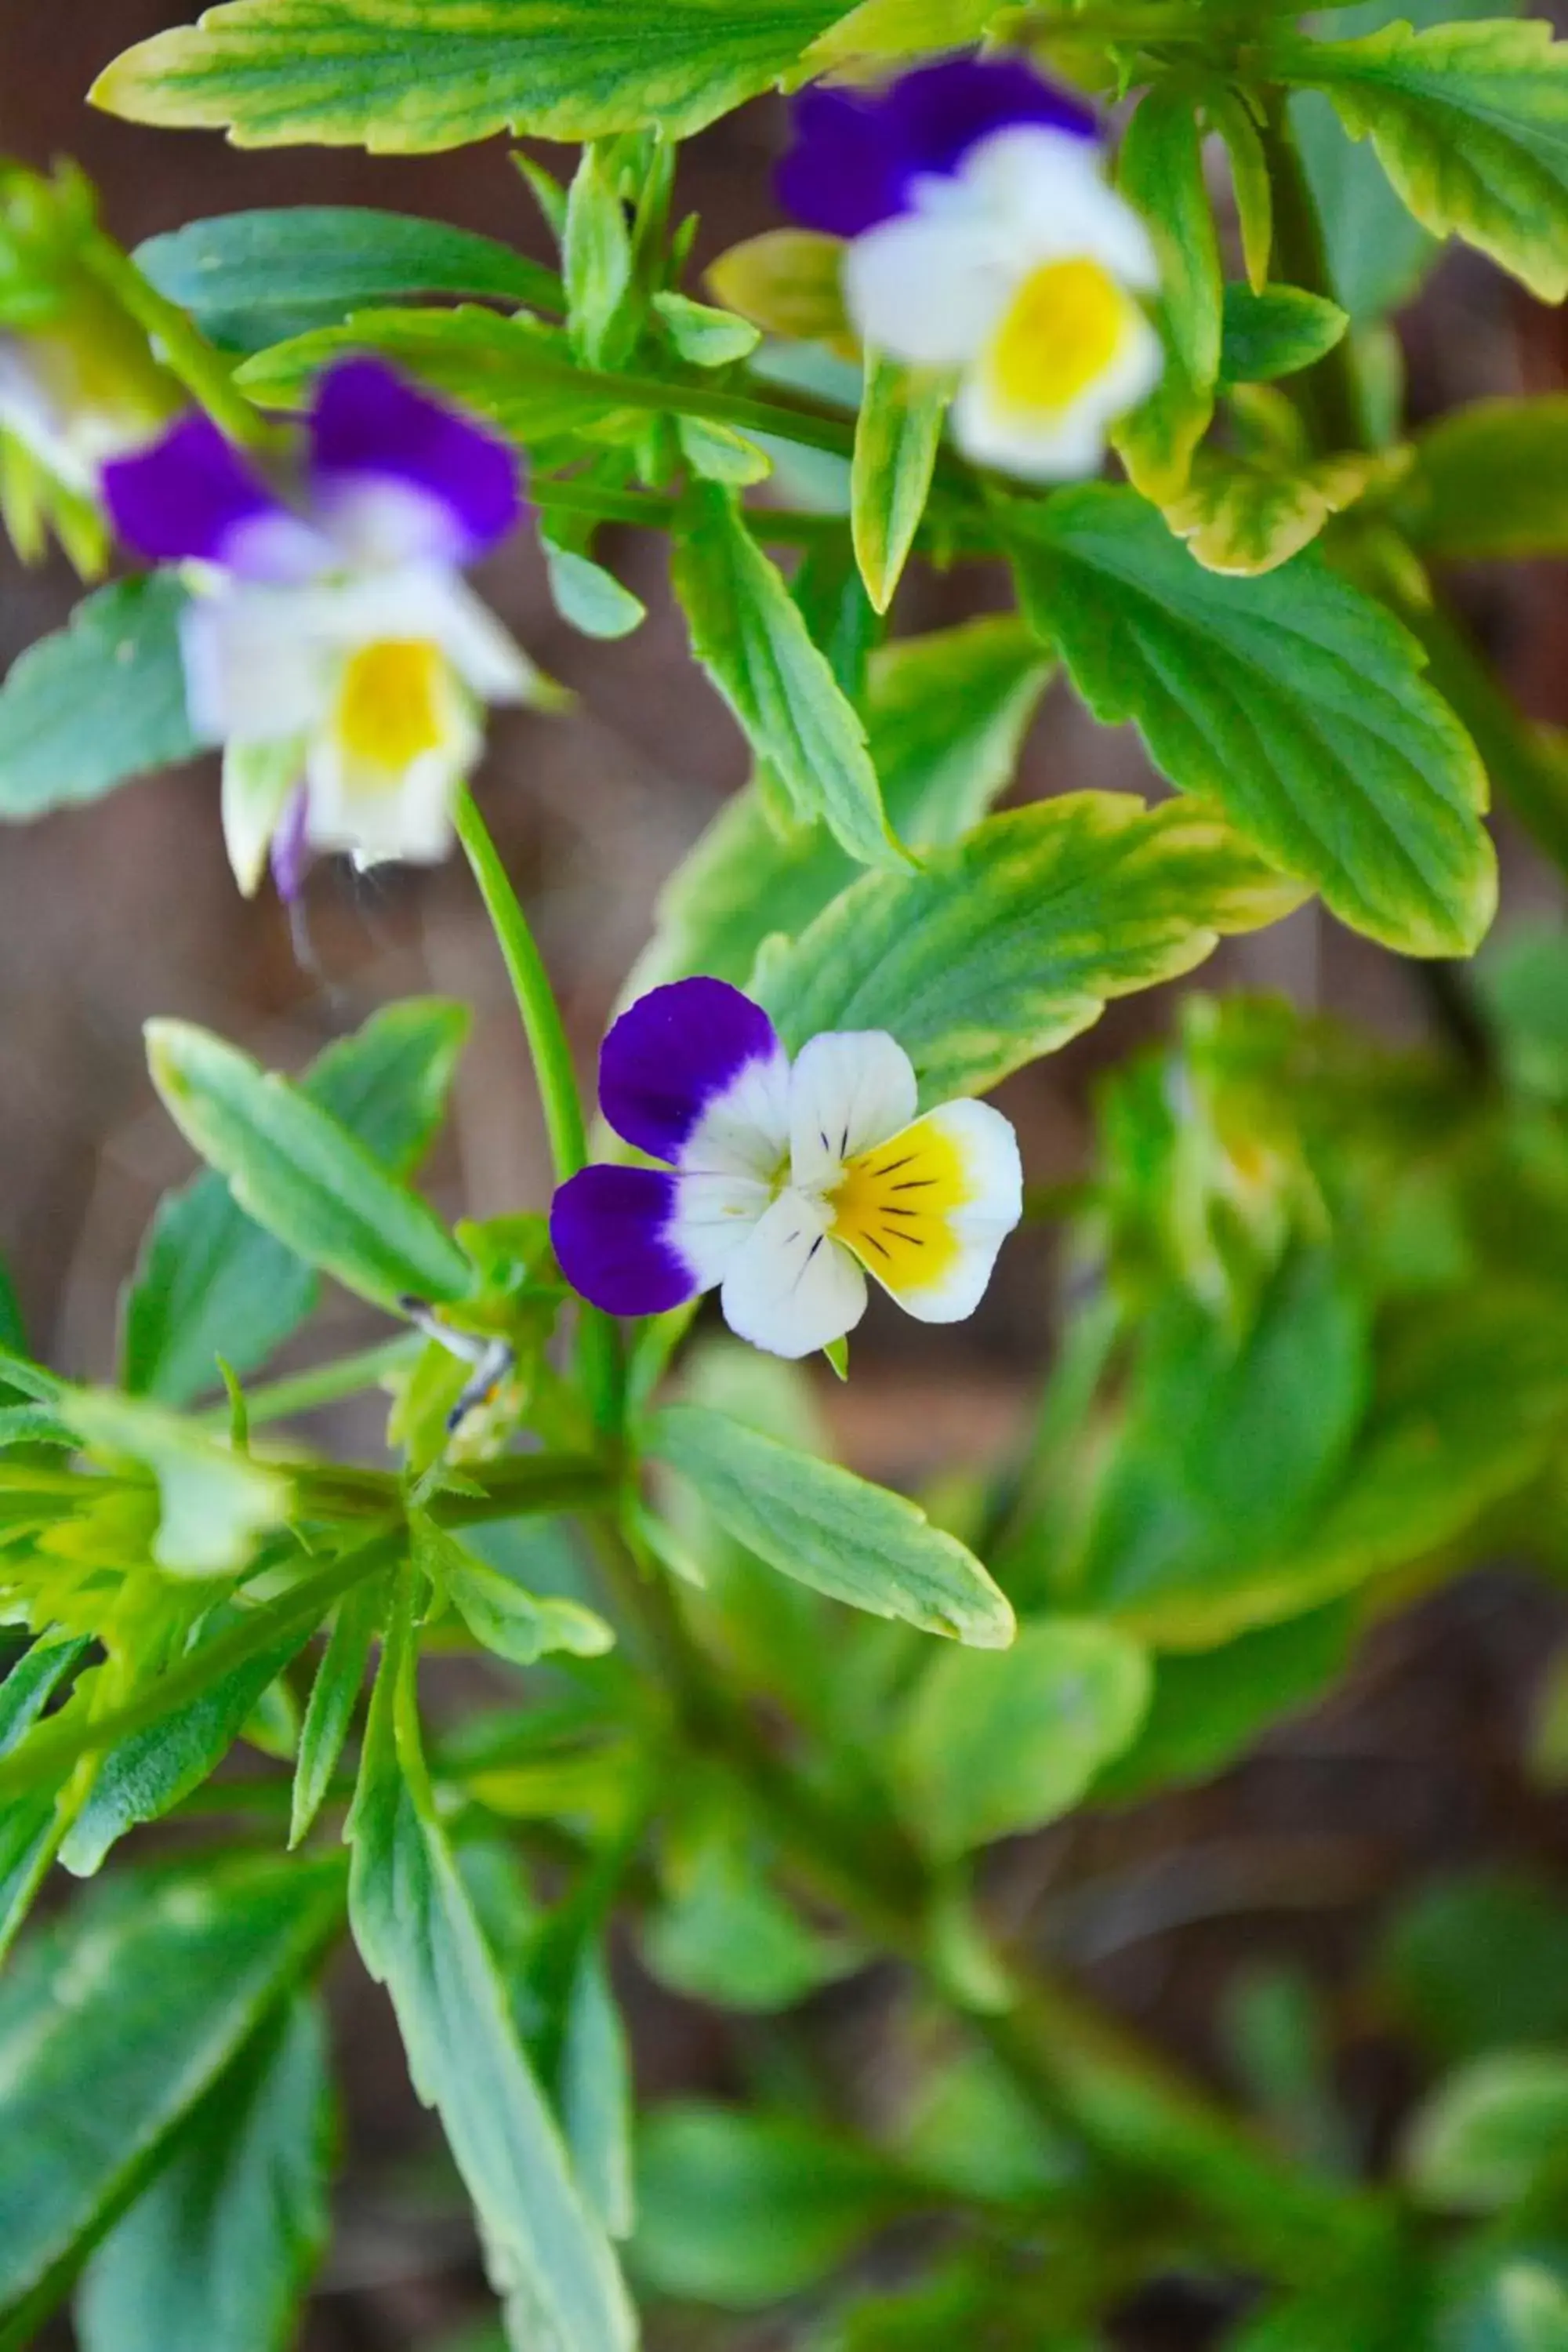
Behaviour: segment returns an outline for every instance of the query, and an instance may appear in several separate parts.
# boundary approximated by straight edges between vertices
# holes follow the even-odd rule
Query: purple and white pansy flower
[[[862,1319],[869,1276],[921,1321],[962,1320],[979,1305],[1002,1244],[1022,1217],[1021,1162],[1012,1125],[988,1104],[959,1099],[919,1116],[916,1076],[907,1053],[885,1032],[821,1033],[790,1061],[765,1012],[733,986],[711,978],[692,978],[657,989],[633,1004],[608,1032],[600,1061],[600,1105],[616,1133],[662,1166],[592,1165],[559,1188],[552,1210],[552,1236],[565,1277],[584,1297],[613,1315],[657,1315],[718,1286],[724,1318],[736,1335],[773,1354],[798,1359],[840,1339]]]
[[[204,415],[186,416],[152,447],[104,467],[103,492],[120,539],[154,563],[191,565],[195,593],[182,619],[188,704],[195,731],[225,748],[223,816],[231,865],[247,895],[258,887],[270,847],[279,887],[292,897],[310,851],[346,852],[362,867],[390,860],[435,863],[451,848],[454,800],[483,745],[482,706],[527,701],[539,683],[534,668],[462,576],[462,568],[501,542],[522,513],[515,458],[501,441],[372,359],[347,359],[320,378],[310,415],[305,496],[286,501]]]
[[[1018,59],[952,58],[911,71],[880,89],[812,88],[795,101],[795,142],[777,176],[781,201],[803,226],[848,239],[843,276],[847,309],[862,341],[906,362],[957,372],[954,436],[969,457],[1033,479],[1059,480],[1093,474],[1103,461],[1109,428],[1153,388],[1163,370],[1163,346],[1142,304],[1160,283],[1154,248],[1144,222],[1106,180],[1104,147],[1094,113]]]

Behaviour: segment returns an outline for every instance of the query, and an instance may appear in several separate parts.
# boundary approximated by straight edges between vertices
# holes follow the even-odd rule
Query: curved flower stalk
[[[907,362],[959,372],[953,432],[968,457],[1034,479],[1055,480],[1093,474],[1103,459],[1109,428],[1152,389],[1163,369],[1162,344],[1140,301],[1159,285],[1154,248],[1142,221],[1103,177],[1104,150],[1093,112],[1018,60],[952,59],[910,72],[879,90],[814,88],[795,102],[795,143],[779,169],[780,199],[803,226],[847,238],[843,289],[849,315],[863,341]]]
[[[506,539],[522,512],[515,463],[503,443],[412,387],[378,361],[344,361],[320,380],[310,420],[307,494],[299,507],[284,502],[203,415],[185,417],[154,446],[104,468],[104,494],[119,537],[153,562],[198,566],[182,634],[188,699],[195,730],[224,749],[223,818],[230,859],[242,891],[254,893],[270,853],[283,895],[297,896],[310,851],[344,851],[362,867],[391,860],[436,863],[452,847],[454,799],[483,746],[482,706],[527,701],[540,685],[535,668],[461,577],[462,568]]]
[[[566,1279],[592,1303],[615,1315],[656,1315],[718,1286],[724,1318],[736,1335],[778,1356],[801,1358],[844,1337],[865,1315],[869,1273],[908,1313],[925,1322],[953,1322],[973,1314],[988,1285],[1001,1244],[1022,1217],[1022,1174],[1015,1130],[997,1110],[973,1100],[954,1101],[917,1118],[917,1082],[908,1055],[884,1032],[822,1033],[810,1040],[792,1065],[765,1013],[741,992],[719,980],[697,977],[659,988],[638,1001],[610,1029],[600,1061],[600,1099],[605,1118],[621,1137],[663,1167],[590,1166],[557,1191],[551,1234]]]

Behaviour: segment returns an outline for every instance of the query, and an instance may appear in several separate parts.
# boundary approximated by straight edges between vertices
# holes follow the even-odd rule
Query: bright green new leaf
[[[279,1076],[265,1073],[241,1051],[192,1024],[164,1020],[147,1024],[149,1066],[165,1106],[190,1142],[228,1181],[237,1205],[300,1256],[384,1307],[395,1308],[406,1294],[446,1302],[465,1297],[476,1280],[469,1261],[424,1202],[387,1173],[346,1128]]]
[[[189,311],[212,341],[251,353],[289,338],[340,322],[350,311],[397,299],[436,294],[492,299],[560,310],[563,288],[554,274],[496,239],[438,222],[363,207],[301,205],[237,213],[193,222],[143,243],[133,257],[142,272],[166,298]]]
[[[222,1176],[210,1171],[163,1198],[150,1228],[124,1304],[121,1378],[128,1391],[181,1405],[218,1384],[218,1357],[241,1376],[263,1363],[314,1308],[319,1287],[312,1267],[241,1211]],[[412,1172],[438,1130],[471,1018],[466,1005],[427,997],[392,1004],[375,1013],[361,1030],[327,1046],[299,1081],[301,1092],[350,1130],[373,1156],[400,1176]]]
[[[1228,576],[1257,577],[1288,562],[1320,534],[1331,516],[1354,503],[1388,468],[1381,455],[1349,454],[1306,461],[1294,467],[1262,464],[1226,453],[1204,451],[1197,454],[1186,488],[1163,509],[1167,525],[1205,569]]]
[[[1090,710],[1104,723],[1136,722],[1154,762],[1173,782],[1217,804],[1269,860],[1317,888],[1344,921],[1408,955],[1467,954],[1485,932],[1496,902],[1496,861],[1482,823],[1488,783],[1476,750],[1451,710],[1423,678],[1421,648],[1391,614],[1308,551],[1259,580],[1234,581],[1204,570],[1133,492],[1096,485],[1063,491],[1037,509],[1015,509],[1015,555],[1025,607],[1045,637],[1056,643]]]
[[[1568,2056],[1546,2048],[1482,2056],[1442,2084],[1411,2125],[1404,2166],[1411,2193],[1424,2205],[1451,2211],[1490,2213],[1527,2198],[1532,2189],[1560,2170],[1568,2139]]]
[[[690,1482],[716,1518],[740,1543],[780,1572],[877,1616],[896,1618],[982,1648],[1005,1647],[1015,1633],[1012,1609],[978,1560],[956,1539],[931,1526],[918,1506],[837,1466],[778,1443],[721,1412],[693,1405],[676,1405],[654,1415],[646,1440],[650,1453]]]
[[[580,551],[555,544],[542,530],[540,536],[552,598],[563,618],[585,635],[612,641],[630,634],[647,616],[647,607],[637,596],[621,583],[611,572]]]
[[[673,137],[685,137],[773,82],[839,12],[835,0],[775,0],[739,8],[730,0],[668,0],[655,18],[639,18],[610,0],[226,0],[194,26],[170,29],[126,52],[98,79],[92,102],[132,120],[173,127],[227,129],[236,145],[363,145],[374,152],[429,152],[509,131],[569,142],[657,124]]]
[[[851,474],[851,530],[857,562],[872,604],[879,614],[888,611],[923,515],[952,386],[946,373],[911,369],[874,350],[867,354],[865,385],[857,424]]]
[[[447,1595],[474,1638],[488,1649],[515,1664],[527,1665],[553,1651],[586,1657],[602,1654],[614,1645],[612,1629],[593,1612],[571,1601],[537,1596],[495,1569],[423,1514],[416,1513],[410,1519],[415,1563]]]
[[[1315,363],[1342,341],[1350,323],[1347,312],[1329,299],[1289,285],[1266,285],[1257,289],[1232,282],[1225,287],[1219,376],[1224,384],[1268,382],[1300,372]]]
[[[92,800],[146,772],[189,759],[200,749],[188,717],[178,626],[187,592],[171,572],[114,583],[88,596],[65,628],[30,646],[15,663],[0,689],[0,820],[28,820],[59,807]]]
[[[865,708],[870,751],[882,788],[889,822],[900,838],[918,851],[951,845],[967,833],[1012,779],[1022,740],[1050,676],[1050,661],[1032,634],[1013,616],[979,619],[943,632],[893,642],[877,650],[869,662]],[[764,940],[780,933],[795,938],[859,871],[822,824],[779,835],[752,785],[728,801],[665,888],[656,935],[627,986],[628,998],[667,979],[703,972],[745,986]]]
[[[563,245],[563,265],[568,305],[568,328],[573,349],[591,368],[615,364],[626,356],[637,333],[637,316],[631,303],[633,257],[630,231],[613,159],[602,144],[585,146],[568,193]]]
[[[1423,556],[1457,562],[1558,557],[1568,551],[1568,394],[1541,394],[1530,399],[1501,399],[1476,403],[1442,419],[1415,439],[1414,466],[1400,492],[1400,521]]]
[[[170,2150],[175,2135],[271,2012],[311,1966],[342,1916],[343,1874],[337,1856],[308,1861],[210,1860],[200,1872],[112,1881],[22,1950],[0,1989],[0,2311],[14,2327],[42,2317],[62,2297],[89,2253]]]
[[[732,488],[746,488],[766,478],[772,471],[772,460],[757,441],[728,426],[685,414],[675,418],[675,430],[681,454],[693,474],[701,479]]]
[[[805,62],[815,74],[862,58],[889,59],[917,56],[929,50],[945,50],[979,39],[1000,9],[1001,0],[863,0],[813,44]]]
[[[271,2016],[180,2130],[168,2162],[91,2259],[74,2314],[83,2352],[285,2352],[296,2336],[299,2302],[327,2241],[331,2103],[324,2021],[317,2002],[302,1996]]]
[[[1112,438],[1133,482],[1145,496],[1163,501],[1177,495],[1185,484],[1193,456],[1212,418],[1221,352],[1223,278],[1217,236],[1203,173],[1203,139],[1194,93],[1173,83],[1158,85],[1142,99],[1128,128],[1117,163],[1121,191],[1144,215],[1153,234],[1161,268],[1160,321],[1166,352],[1165,372],[1144,403],[1119,425]]]
[[[675,538],[671,578],[687,614],[694,652],[728,702],[759,759],[777,775],[802,820],[824,819],[848,854],[864,865],[889,866],[906,863],[887,825],[863,724],[840,689],[775,567],[743,528],[731,499],[715,488],[693,492],[687,520]]]
[[[1011,1649],[995,1658],[955,1650],[931,1660],[906,1706],[896,1736],[897,1769],[908,1821],[918,1835],[938,1853],[952,1854],[1056,1820],[1079,1801],[1101,1768],[1132,1742],[1148,1708],[1152,1677],[1147,1651],[1116,1629],[1087,1619],[1047,1618],[1024,1623]]]
[[[325,1650],[313,1682],[300,1739],[291,1801],[289,1846],[298,1848],[312,1827],[336,1773],[363,1685],[372,1646],[384,1618],[387,1599],[384,1580],[369,1576],[349,1590],[338,1605]]]
[[[651,308],[664,324],[678,355],[691,364],[706,368],[726,367],[750,356],[761,340],[760,331],[751,320],[698,302],[671,289],[654,294]]]
[[[1211,128],[1219,133],[1227,152],[1248,289],[1256,295],[1262,295],[1267,287],[1274,237],[1274,192],[1266,150],[1252,108],[1237,90],[1225,89],[1205,94],[1205,111]]]
[[[931,853],[917,876],[867,876],[838,896],[794,943],[762,957],[754,983],[793,1050],[820,1029],[887,1028],[912,1056],[926,1105],[985,1088],[1094,1024],[1108,1000],[1184,973],[1205,960],[1222,934],[1259,927],[1290,910],[1301,893],[1266,867],[1220,819],[1189,803],[1171,802],[1149,811],[1131,795],[1079,793],[987,818],[957,846]]]
[[[261,1533],[284,1522],[293,1507],[293,1485],[286,1475],[231,1449],[161,1407],[105,1390],[62,1389],[52,1408],[89,1450],[110,1459],[132,1463],[149,1473],[157,1485],[160,1514],[153,1557],[170,1574],[200,1577],[228,1574],[246,1565]]]
[[[507,2306],[509,2338],[517,2352],[629,2352],[637,2331],[608,2242],[573,2177],[565,2148],[518,2038],[510,2003],[435,1812],[417,1744],[410,1632],[405,1616],[394,1627],[378,1680],[352,1820],[351,1914],[355,1938],[367,1967],[392,1996],[416,2090],[437,2110],[475,2207],[492,2284]]]
[[[1437,236],[1455,232],[1496,259],[1544,300],[1559,301],[1568,290],[1568,45],[1556,42],[1549,23],[1488,19],[1437,25],[1423,32],[1397,21],[1359,41],[1285,44],[1275,63],[1284,79],[1327,92],[1346,131],[1354,138],[1369,137],[1395,190],[1419,223]]]

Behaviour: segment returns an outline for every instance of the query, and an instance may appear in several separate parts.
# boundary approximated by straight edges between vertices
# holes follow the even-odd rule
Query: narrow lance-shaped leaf
[[[384,1579],[368,1578],[350,1590],[339,1604],[326,1647],[312,1685],[300,1741],[292,1794],[289,1847],[299,1847],[315,1822],[339,1764],[364,1682],[372,1644],[381,1627],[388,1599]]]
[[[394,1309],[407,1293],[436,1300],[457,1300],[473,1288],[475,1272],[458,1246],[422,1201],[386,1173],[345,1128],[279,1076],[266,1074],[238,1049],[189,1024],[156,1020],[148,1024],[149,1062],[155,1083],[171,1115],[195,1149],[227,1179],[237,1204],[296,1253],[378,1304]]]
[[[518,2040],[508,1998],[437,1821],[420,1749],[415,1704],[413,1637],[405,1587],[378,1677],[351,1828],[351,1911],[356,1941],[368,1968],[392,1994],[416,2090],[438,2113],[479,2218],[492,2283],[506,2304],[510,2340],[519,2352],[629,2352],[636,2328],[609,2243],[572,2176],[565,2148]]]
[[[730,497],[706,488],[693,495],[689,518],[676,541],[671,577],[689,620],[693,649],[733,710],[757,757],[777,775],[802,820],[824,819],[847,853],[863,864],[887,866],[905,862],[887,826],[863,724],[837,685],[777,570],[743,528]]]
[[[1424,679],[1422,649],[1388,612],[1307,551],[1261,579],[1237,582],[1204,570],[1172,536],[1157,513],[1130,491],[1089,485],[1014,512],[1014,554],[1026,611],[1060,651],[1090,711],[1105,723],[1135,721],[1155,763],[1173,782],[1217,804],[1269,860],[1318,889],[1344,921],[1408,955],[1468,953],[1486,931],[1496,900],[1496,863],[1481,819],[1488,786],[1478,753],[1451,709]]]
[[[837,0],[767,0],[766,6],[737,8],[725,0],[668,0],[655,17],[641,17],[618,0],[578,0],[564,13],[555,0],[421,0],[413,11],[402,0],[227,0],[193,26],[159,34],[123,55],[97,81],[93,102],[130,119],[174,127],[227,128],[236,145],[363,145],[374,152],[423,152],[450,148],[504,131],[574,141],[655,125],[683,138],[772,83],[840,12]]]
[[[299,2320],[298,2303],[327,2241],[327,2172],[332,2110],[323,2020],[317,2001],[301,1996],[269,2018],[180,2130],[167,2163],[92,2258],[74,2315],[84,2352],[284,2352],[294,2340]]]
[[[1186,481],[1192,457],[1212,418],[1221,350],[1223,283],[1218,240],[1203,171],[1203,144],[1193,93],[1173,84],[1158,86],[1143,98],[1128,128],[1117,163],[1121,189],[1151,224],[1160,260],[1162,289],[1159,310],[1166,352],[1164,373],[1147,399],[1119,425],[1114,438],[1132,481],[1145,495],[1162,501],[1177,494]]]
[[[200,749],[188,717],[177,624],[187,593],[173,573],[116,583],[87,597],[65,629],[41,640],[18,657],[0,689],[0,820],[31,820],[60,806],[89,801],[148,771],[189,759]]]
[[[793,1049],[819,1030],[884,1028],[897,1035],[915,1064],[925,1104],[985,1090],[1008,1073],[1092,1025],[1108,1000],[1188,971],[1209,954],[1222,934],[1260,927],[1299,904],[1300,890],[1268,869],[1221,819],[1179,801],[1149,811],[1129,795],[1081,793],[988,818],[955,847],[931,854],[918,876],[866,877],[836,898],[794,943],[760,958],[754,986]]]
[[[952,389],[951,378],[943,373],[910,368],[876,351],[867,354],[866,380],[857,424],[851,474],[851,530],[856,557],[869,599],[878,613],[885,613],[891,603],[925,509]]]
[[[649,1452],[692,1484],[721,1526],[773,1568],[850,1605],[986,1649],[1006,1646],[1015,1633],[1012,1609],[977,1559],[956,1538],[931,1526],[916,1505],[838,1467],[780,1444],[725,1414],[700,1406],[678,1404],[657,1413],[647,1434]]]

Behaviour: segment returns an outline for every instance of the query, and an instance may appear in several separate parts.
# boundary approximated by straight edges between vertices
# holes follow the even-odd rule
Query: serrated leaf
[[[200,1577],[228,1574],[247,1563],[260,1533],[285,1521],[292,1507],[293,1485],[286,1475],[225,1446],[164,1409],[110,1391],[61,1388],[51,1408],[86,1446],[103,1456],[133,1463],[153,1476],[158,1489],[159,1524],[152,1551],[158,1565],[173,1575]]]
[[[926,1105],[989,1088],[1005,1075],[1092,1025],[1109,999],[1185,972],[1205,959],[1221,934],[1260,927],[1300,903],[1300,890],[1268,869],[1217,816],[1179,801],[1149,810],[1128,795],[1079,793],[988,818],[955,847],[930,854],[918,876],[864,877],[836,898],[791,946],[762,957],[753,985],[794,1050],[819,1029],[887,1028],[913,1059]]]
[[[949,49],[980,38],[992,18],[1000,13],[1001,0],[861,0],[858,5],[815,42],[805,61],[814,74],[863,58],[881,59]]]
[[[1009,1651],[994,1658],[963,1652],[944,1653],[929,1663],[902,1710],[894,1738],[897,1772],[908,1819],[916,1834],[937,1853],[953,1855],[1003,1836],[1041,1827],[1079,1802],[1100,1769],[1132,1742],[1149,1706],[1152,1674],[1147,1651],[1111,1626],[1065,1617],[1026,1622]]]
[[[1254,577],[1276,569],[1315,540],[1331,517],[1354,503],[1388,468],[1381,456],[1348,454],[1310,461],[1296,468],[1260,465],[1228,454],[1200,452],[1184,492],[1163,509],[1168,526],[1206,569],[1229,576]]]
[[[393,299],[437,293],[495,299],[559,310],[563,290],[556,275],[496,239],[428,220],[364,207],[303,205],[235,213],[194,222],[142,243],[133,258],[159,292],[188,311],[212,341],[248,353],[342,320],[351,311]]]
[[[217,1384],[218,1357],[242,1376],[264,1362],[313,1309],[319,1287],[313,1269],[238,1208],[223,1176],[210,1171],[163,1198],[150,1228],[124,1304],[121,1379],[127,1391],[181,1405]],[[359,1031],[327,1046],[299,1082],[310,1100],[342,1122],[375,1158],[401,1176],[410,1173],[423,1156],[443,1119],[453,1075],[471,1023],[467,1007],[448,1000],[410,999],[379,1010]]]
[[[715,1518],[740,1542],[778,1571],[878,1616],[895,1618],[980,1647],[1004,1647],[1014,1635],[1013,1611],[978,1560],[958,1540],[931,1526],[915,1504],[819,1459],[778,1443],[725,1414],[696,1405],[677,1405],[658,1412],[647,1429],[647,1450],[693,1486]]]
[[[1025,609],[1060,651],[1089,709],[1104,723],[1135,722],[1155,763],[1173,783],[1215,803],[1271,862],[1316,887],[1345,922],[1407,955],[1468,954],[1484,934],[1495,906],[1496,863],[1481,818],[1487,801],[1486,775],[1472,743],[1449,708],[1424,679],[1422,649],[1390,614],[1307,551],[1260,580],[1233,581],[1205,571],[1168,531],[1157,512],[1127,490],[1085,485],[1035,509],[1018,508],[1015,555]]]
[[[1307,369],[1342,341],[1350,323],[1347,312],[1336,302],[1293,286],[1274,283],[1257,289],[1232,282],[1225,287],[1219,376],[1226,384],[1269,382]]]
[[[117,583],[87,597],[65,629],[35,644],[16,661],[0,689],[0,820],[30,820],[58,807],[87,802],[146,772],[192,758],[200,747],[189,720],[178,625],[187,593],[174,573]]]
[[[268,2020],[180,2130],[169,2161],[91,2259],[74,2315],[83,2352],[286,2352],[299,2320],[298,2303],[325,2244],[331,2103],[324,2022],[317,2002],[301,1997]]]
[[[1481,401],[1443,418],[1415,439],[1413,469],[1400,488],[1400,522],[1421,553],[1442,561],[1513,560],[1560,556],[1568,551],[1568,394],[1542,394],[1532,398]]]
[[[1512,272],[1543,300],[1559,301],[1568,291],[1568,44],[1557,43],[1547,22],[1486,19],[1474,23],[1440,24],[1422,32],[1398,21],[1358,41],[1287,44],[1275,63],[1286,79],[1325,91],[1352,138],[1370,137],[1384,169],[1410,212],[1433,235],[1458,234]]]
[[[924,512],[953,383],[945,372],[910,368],[873,350],[867,353],[865,383],[857,423],[851,473],[851,532],[856,559],[870,602],[878,613],[885,613],[890,604]]]
[[[265,1074],[248,1055],[191,1024],[156,1020],[147,1024],[150,1068],[164,1105],[190,1142],[228,1181],[237,1204],[297,1254],[384,1307],[395,1309],[405,1294],[440,1302],[461,1298],[474,1287],[475,1269],[422,1200],[393,1180],[345,1128],[279,1076]]]
[[[715,489],[692,494],[689,516],[676,536],[671,577],[687,615],[694,652],[729,704],[759,759],[779,777],[801,819],[823,818],[848,854],[863,864],[888,866],[908,863],[888,829],[862,722],[837,684],[777,570],[746,531],[730,498]]]
[[[305,1862],[209,1860],[200,1872],[116,1880],[47,1932],[12,1964],[0,1999],[0,2311],[14,2327],[39,2320],[68,2290],[79,2265],[170,2147],[174,2134],[320,1952],[342,1915],[343,1870],[334,1856]]]
[[[195,26],[158,34],[124,54],[99,78],[92,102],[132,120],[173,127],[227,129],[235,145],[363,145],[374,152],[430,152],[503,132],[574,141],[658,125],[672,137],[686,137],[774,81],[838,13],[835,0],[771,0],[738,10],[730,0],[668,0],[656,19],[639,19],[618,0],[226,0]]]

